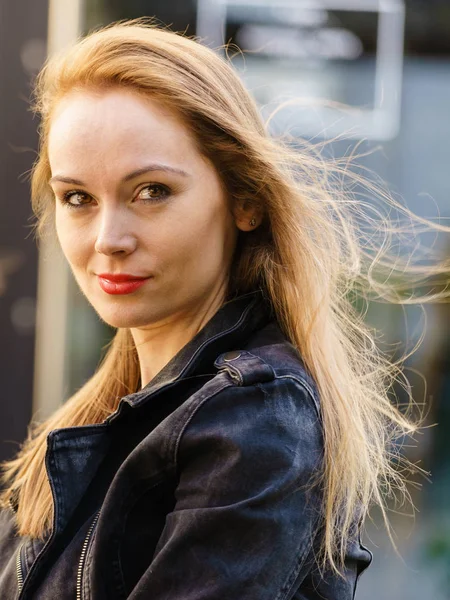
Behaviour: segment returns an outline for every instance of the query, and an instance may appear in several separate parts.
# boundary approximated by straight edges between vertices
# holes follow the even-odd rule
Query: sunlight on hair
[[[50,58],[36,81],[35,110],[41,117],[41,150],[32,174],[32,198],[40,235],[51,235],[54,201],[48,182],[50,174],[46,143],[54,109],[62,98],[73,89],[101,89],[120,85],[164,104],[182,117],[202,152],[218,170],[231,200],[245,199],[264,210],[264,221],[252,236],[240,237],[230,279],[228,298],[259,288],[264,291],[286,336],[298,350],[320,393],[325,445],[323,469],[311,483],[323,489],[324,536],[318,564],[339,570],[343,564],[346,544],[354,532],[355,520],[363,521],[373,503],[380,507],[392,541],[386,502],[397,494],[400,505],[408,498],[406,482],[411,473],[425,473],[420,466],[407,462],[397,441],[418,432],[426,414],[415,398],[401,365],[416,350],[421,341],[402,357],[395,360],[380,350],[375,332],[363,321],[369,300],[402,304],[447,301],[450,261],[419,244],[418,233],[429,231],[449,233],[450,226],[413,214],[379,183],[352,171],[358,146],[352,155],[341,159],[323,158],[326,144],[270,137],[257,107],[230,64],[199,43],[142,20],[114,24],[94,32],[60,54]],[[129,331],[119,330],[95,375],[47,421],[33,427],[17,458],[4,464],[4,481],[8,485],[1,498],[5,506],[14,490],[19,494],[18,533],[40,538],[52,528],[53,502],[45,470],[46,437],[52,429],[101,422],[117,409],[120,398],[139,389],[139,371],[136,351]],[[407,407],[397,407],[390,397],[394,384],[401,384],[410,401]],[[392,251],[398,244],[411,250],[403,254]]]

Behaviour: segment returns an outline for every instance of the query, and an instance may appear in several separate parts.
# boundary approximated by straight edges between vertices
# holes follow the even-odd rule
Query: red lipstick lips
[[[98,275],[99,284],[103,291],[109,294],[116,295],[129,294],[135,291],[144,285],[145,283],[151,277],[140,277],[129,274],[112,274],[104,273]]]

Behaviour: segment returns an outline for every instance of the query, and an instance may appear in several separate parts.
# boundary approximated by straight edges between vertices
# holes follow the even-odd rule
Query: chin
[[[146,318],[142,317],[141,318],[135,315],[119,315],[115,314],[113,315],[109,314],[107,315],[99,313],[100,318],[108,325],[114,328],[136,328],[145,326],[150,324],[153,320],[148,316]]]
[[[153,320],[152,316],[147,313],[145,314],[139,311],[133,310],[133,307],[100,307],[93,305],[94,308],[101,320],[111,327],[116,328],[132,328],[142,326],[149,323]]]

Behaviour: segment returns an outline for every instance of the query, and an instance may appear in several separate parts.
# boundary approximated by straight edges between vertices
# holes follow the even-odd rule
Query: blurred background
[[[29,109],[31,82],[47,55],[92,29],[119,19],[150,16],[178,31],[199,35],[206,44],[215,48],[228,41],[234,44],[228,55],[267,117],[281,100],[296,98],[302,101],[278,113],[271,126],[271,132],[319,142],[334,139],[325,151],[338,158],[348,156],[357,143],[359,153],[372,152],[358,163],[378,173],[398,200],[417,214],[447,223],[450,215],[450,2],[446,0],[95,0],[18,0],[0,3],[0,72],[1,76],[0,149],[0,336],[0,461],[12,456],[25,436],[31,416],[43,419],[81,386],[92,373],[112,332],[100,322],[77,290],[56,248],[46,244],[36,245],[33,234],[27,175],[36,156],[38,123]],[[430,479],[419,479],[423,489],[410,488],[418,512],[391,515],[399,556],[393,550],[376,514],[368,525],[364,543],[375,553],[372,567],[360,578],[357,600],[442,600],[450,598],[450,351],[448,305],[402,308],[388,304],[370,303],[366,319],[380,332],[384,344],[400,355],[425,333],[421,348],[407,360],[405,371],[417,402],[424,403],[430,426],[417,437],[417,446],[404,449],[407,455],[432,474]],[[424,240],[439,253],[450,252],[439,235]],[[345,112],[336,108],[341,102],[347,106]]]

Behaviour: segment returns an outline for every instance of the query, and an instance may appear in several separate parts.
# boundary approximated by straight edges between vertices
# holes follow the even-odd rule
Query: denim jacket
[[[54,501],[53,531],[42,541],[17,537],[14,527],[14,507],[0,512],[0,599],[21,600],[239,600],[353,600],[359,574],[371,563],[371,553],[361,545],[358,532],[348,545],[344,578],[325,571],[321,576],[313,563],[321,533],[320,490],[309,481],[322,465],[323,445],[319,400],[316,387],[293,346],[285,339],[260,290],[230,300],[145,388],[121,399],[117,411],[100,424],[52,430],[47,439],[46,467]]]

